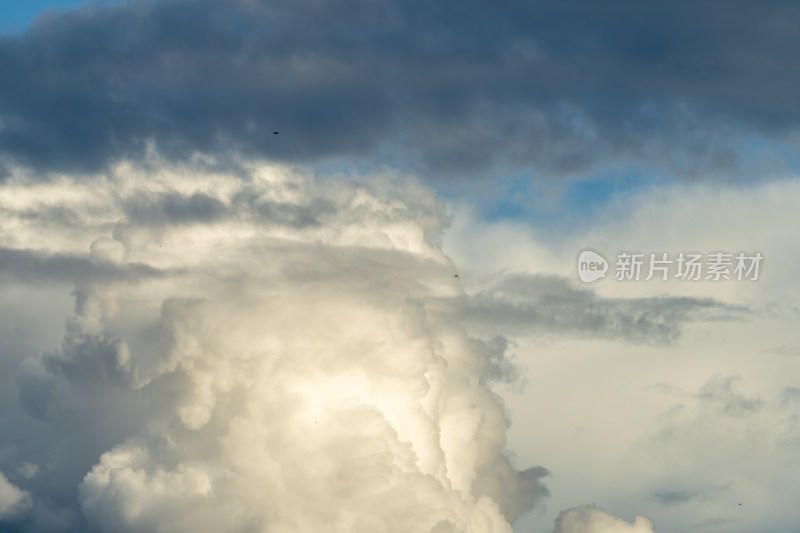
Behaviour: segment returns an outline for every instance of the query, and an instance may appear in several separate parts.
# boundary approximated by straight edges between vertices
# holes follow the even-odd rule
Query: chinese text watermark
[[[621,252],[617,254],[613,268],[601,254],[592,250],[586,249],[579,254],[577,267],[579,278],[587,284],[606,277],[606,273],[611,269],[614,273],[613,278],[618,281],[641,281],[677,279],[683,281],[758,281],[763,257],[760,252],[715,252],[706,254],[690,252],[681,252],[674,254],[665,252],[651,253]]]

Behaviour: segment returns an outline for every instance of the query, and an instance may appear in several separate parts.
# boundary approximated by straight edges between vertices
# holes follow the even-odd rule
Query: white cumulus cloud
[[[325,531],[510,533],[511,523],[545,495],[543,467],[518,471],[504,452],[509,421],[502,403],[487,383],[501,375],[496,365],[506,365],[496,345],[466,335],[451,304],[462,293],[452,265],[441,250],[442,205],[426,190],[408,178],[375,175],[362,182],[317,179],[289,169],[255,165],[245,177],[177,167],[146,171],[120,166],[111,177],[70,177],[38,183],[19,176],[3,184],[0,207],[4,215],[0,241],[0,281],[5,290],[1,304],[10,305],[12,291],[27,310],[40,306],[42,290],[56,303],[72,297],[73,310],[46,322],[19,319],[41,339],[51,339],[57,327],[62,339],[54,345],[20,339],[18,350],[1,355],[11,370],[14,412],[0,417],[3,435],[13,423],[18,428],[0,461],[35,466],[36,476],[19,476],[19,485],[32,494],[34,517],[25,522],[31,531],[67,530],[66,522],[105,532]]]
[[[13,485],[1,471],[0,473],[0,520],[12,518],[27,511],[30,506],[29,494]]]
[[[562,512],[557,519],[554,533],[654,533],[654,524],[647,518],[640,516],[635,517],[633,522],[629,522],[608,513],[599,507],[591,506],[579,506]]]

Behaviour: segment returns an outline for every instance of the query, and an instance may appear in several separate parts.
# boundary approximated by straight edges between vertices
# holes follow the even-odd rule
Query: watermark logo
[[[681,252],[677,254],[655,253],[619,252],[616,257],[613,279],[617,281],[641,281],[677,279],[683,281],[755,281],[759,279],[763,255],[759,252],[748,253],[742,252],[735,253],[719,252],[705,254],[689,252]],[[589,249],[584,249],[580,254],[578,260],[578,276],[585,283],[590,283],[606,277],[606,272],[609,268],[609,264],[601,254]]]
[[[579,254],[578,261],[578,274],[581,280],[585,283],[590,283],[602,278],[604,278],[609,268],[609,263],[603,256],[593,250],[585,249]]]

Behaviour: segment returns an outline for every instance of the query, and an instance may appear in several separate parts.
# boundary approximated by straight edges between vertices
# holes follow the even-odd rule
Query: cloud
[[[126,279],[133,282],[145,277],[157,277],[163,275],[161,271],[143,264],[131,264],[120,267],[108,261],[98,260],[91,257],[81,257],[63,254],[48,254],[38,251],[1,248],[0,253],[0,276],[7,276],[16,281],[31,283],[47,281],[56,281],[78,283],[110,281]],[[101,254],[99,250],[104,241],[100,240],[94,242],[92,247]],[[110,247],[105,251],[111,251]]]
[[[637,516],[632,523],[614,516],[595,506],[580,506],[562,512],[557,519],[554,533],[654,533],[654,524],[645,517]]]
[[[782,345],[771,348],[765,349],[764,353],[774,354],[784,356],[790,356],[794,357],[800,355],[800,348],[794,346],[786,345]]]
[[[43,170],[99,170],[123,158],[143,159],[154,148],[171,159],[186,159],[198,152],[216,155],[220,165],[233,166],[241,154],[289,162],[334,161],[388,162],[432,170],[431,176],[478,177],[502,166],[568,176],[634,161],[683,175],[734,174],[749,161],[737,134],[764,141],[792,143],[798,116],[793,68],[800,9],[786,2],[758,6],[742,1],[729,4],[722,17],[717,2],[634,6],[619,1],[600,9],[591,1],[519,3],[507,2],[489,7],[473,2],[432,6],[389,0],[377,4],[354,0],[282,3],[259,0],[130,0],[112,5],[97,3],[68,11],[42,13],[25,33],[0,38],[0,152],[9,160]],[[782,166],[779,150],[764,163]]]
[[[679,338],[683,325],[703,320],[736,320],[749,313],[747,308],[728,304],[709,298],[676,297],[612,298],[598,296],[594,291],[585,287],[577,287],[565,277],[545,274],[499,274],[491,277],[488,288],[479,290],[466,301],[462,308],[464,322],[473,328],[516,333],[525,332],[541,335],[580,338],[599,338],[660,345],[673,343]]]
[[[680,510],[677,519],[653,506],[648,513],[661,516],[658,521],[672,522],[671,527],[709,527],[725,523],[731,531],[751,531],[760,522],[769,521],[774,531],[790,531],[794,514],[789,505],[797,496],[797,488],[787,470],[794,463],[798,447],[797,403],[792,401],[793,389],[787,388],[763,401],[757,394],[746,394],[738,390],[743,380],[737,376],[715,375],[707,379],[693,392],[680,394],[681,403],[673,403],[658,416],[653,416],[650,434],[628,449],[629,465],[643,473],[634,490],[651,494],[650,499],[660,507]],[[747,389],[754,388],[752,378]]]
[[[659,491],[654,494],[655,499],[660,503],[664,505],[673,505],[687,503],[701,496],[696,491],[686,490],[665,490],[663,491]]]
[[[30,495],[31,510],[8,527],[40,532],[79,530],[110,531],[427,531],[511,533],[511,524],[547,495],[545,467],[518,468],[505,452],[508,414],[490,384],[515,378],[504,338],[487,341],[467,336],[450,304],[461,292],[451,264],[439,247],[444,217],[441,203],[412,179],[372,174],[367,181],[324,181],[281,167],[253,163],[244,175],[226,175],[192,167],[161,166],[157,174],[128,164],[117,167],[111,177],[65,177],[57,182],[15,180],[3,185],[0,207],[6,215],[0,241],[4,256],[2,288],[28,296],[22,307],[36,309],[36,291],[72,301],[73,307],[32,336],[55,339],[36,351],[28,334],[15,341],[21,352],[0,352],[9,371],[2,380],[3,403],[11,408],[0,416],[0,431],[8,437],[0,456],[0,470],[15,473],[10,481]],[[61,224],[48,215],[55,209],[74,214],[75,224]],[[13,340],[25,329],[8,328]]]
[[[688,504],[694,502],[702,503],[714,498],[724,491],[728,490],[733,486],[734,482],[729,482],[721,485],[691,489],[682,488],[674,489],[665,489],[654,491],[653,497],[658,504],[665,506],[672,506]]]
[[[793,405],[796,403],[800,403],[800,388],[794,387],[786,387],[781,393],[780,397],[780,401],[781,405]]]
[[[718,375],[713,378],[704,384],[697,396],[702,401],[717,405],[721,412],[728,415],[746,415],[756,412],[763,406],[763,402],[758,398],[749,398],[737,390],[734,385],[742,379],[735,376],[729,376],[725,377]]]
[[[5,520],[12,519],[28,510],[30,506],[29,494],[21,490],[9,482],[4,474],[0,471],[0,520]]]
[[[791,230],[800,197],[796,178],[744,187],[716,186],[703,182],[620,192],[582,222],[566,230],[558,224],[529,225],[523,220],[482,220],[468,207],[458,206],[444,248],[458,266],[460,278],[471,298],[465,301],[464,323],[474,335],[486,336],[488,331],[507,337],[527,379],[525,393],[505,396],[514,420],[509,446],[522,459],[543,461],[551,471],[549,513],[531,513],[520,521],[520,530],[548,531],[558,511],[582,502],[597,502],[623,516],[645,515],[667,531],[692,531],[705,521],[728,520],[721,528],[736,533],[765,529],[789,533],[796,526],[798,489],[792,474],[797,465],[800,411],[791,387],[796,387],[796,358],[790,356],[796,347],[798,246]],[[612,258],[618,251],[661,252],[736,250],[760,251],[765,258],[761,278],[754,283],[615,282],[612,278],[587,287],[576,276],[576,256],[588,246]],[[667,506],[666,502],[696,492],[697,498]]]

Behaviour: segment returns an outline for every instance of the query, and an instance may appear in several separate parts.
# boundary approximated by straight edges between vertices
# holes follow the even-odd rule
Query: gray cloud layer
[[[484,173],[501,164],[562,174],[584,171],[598,162],[637,160],[690,173],[699,168],[734,168],[738,156],[730,133],[747,132],[748,139],[780,139],[798,130],[796,56],[800,10],[795,2],[706,1],[657,3],[572,1],[411,3],[398,1],[274,2],[255,0],[132,0],[114,6],[92,5],[71,12],[42,14],[23,35],[0,37],[0,152],[10,161],[43,169],[99,169],[122,157],[141,157],[153,148],[171,158],[184,158],[195,152],[260,156],[286,161],[319,162],[344,157],[365,162],[400,163],[436,171],[434,175]]]
[[[623,340],[628,342],[661,345],[671,344],[678,339],[685,324],[700,320],[738,320],[750,313],[746,308],[730,305],[717,300],[687,297],[601,298],[587,287],[577,287],[566,278],[552,275],[499,274],[490,286],[472,296],[461,308],[463,320],[472,327],[502,332],[509,335],[522,333],[549,336],[562,336],[574,338],[598,338]]]
[[[98,283],[127,280],[133,282],[143,278],[159,277],[164,274],[158,269],[142,264],[116,265],[110,262],[75,255],[61,254],[48,254],[44,252],[32,250],[14,250],[0,247],[0,278],[7,276],[16,281],[31,283],[54,281],[82,284],[89,282]]]

